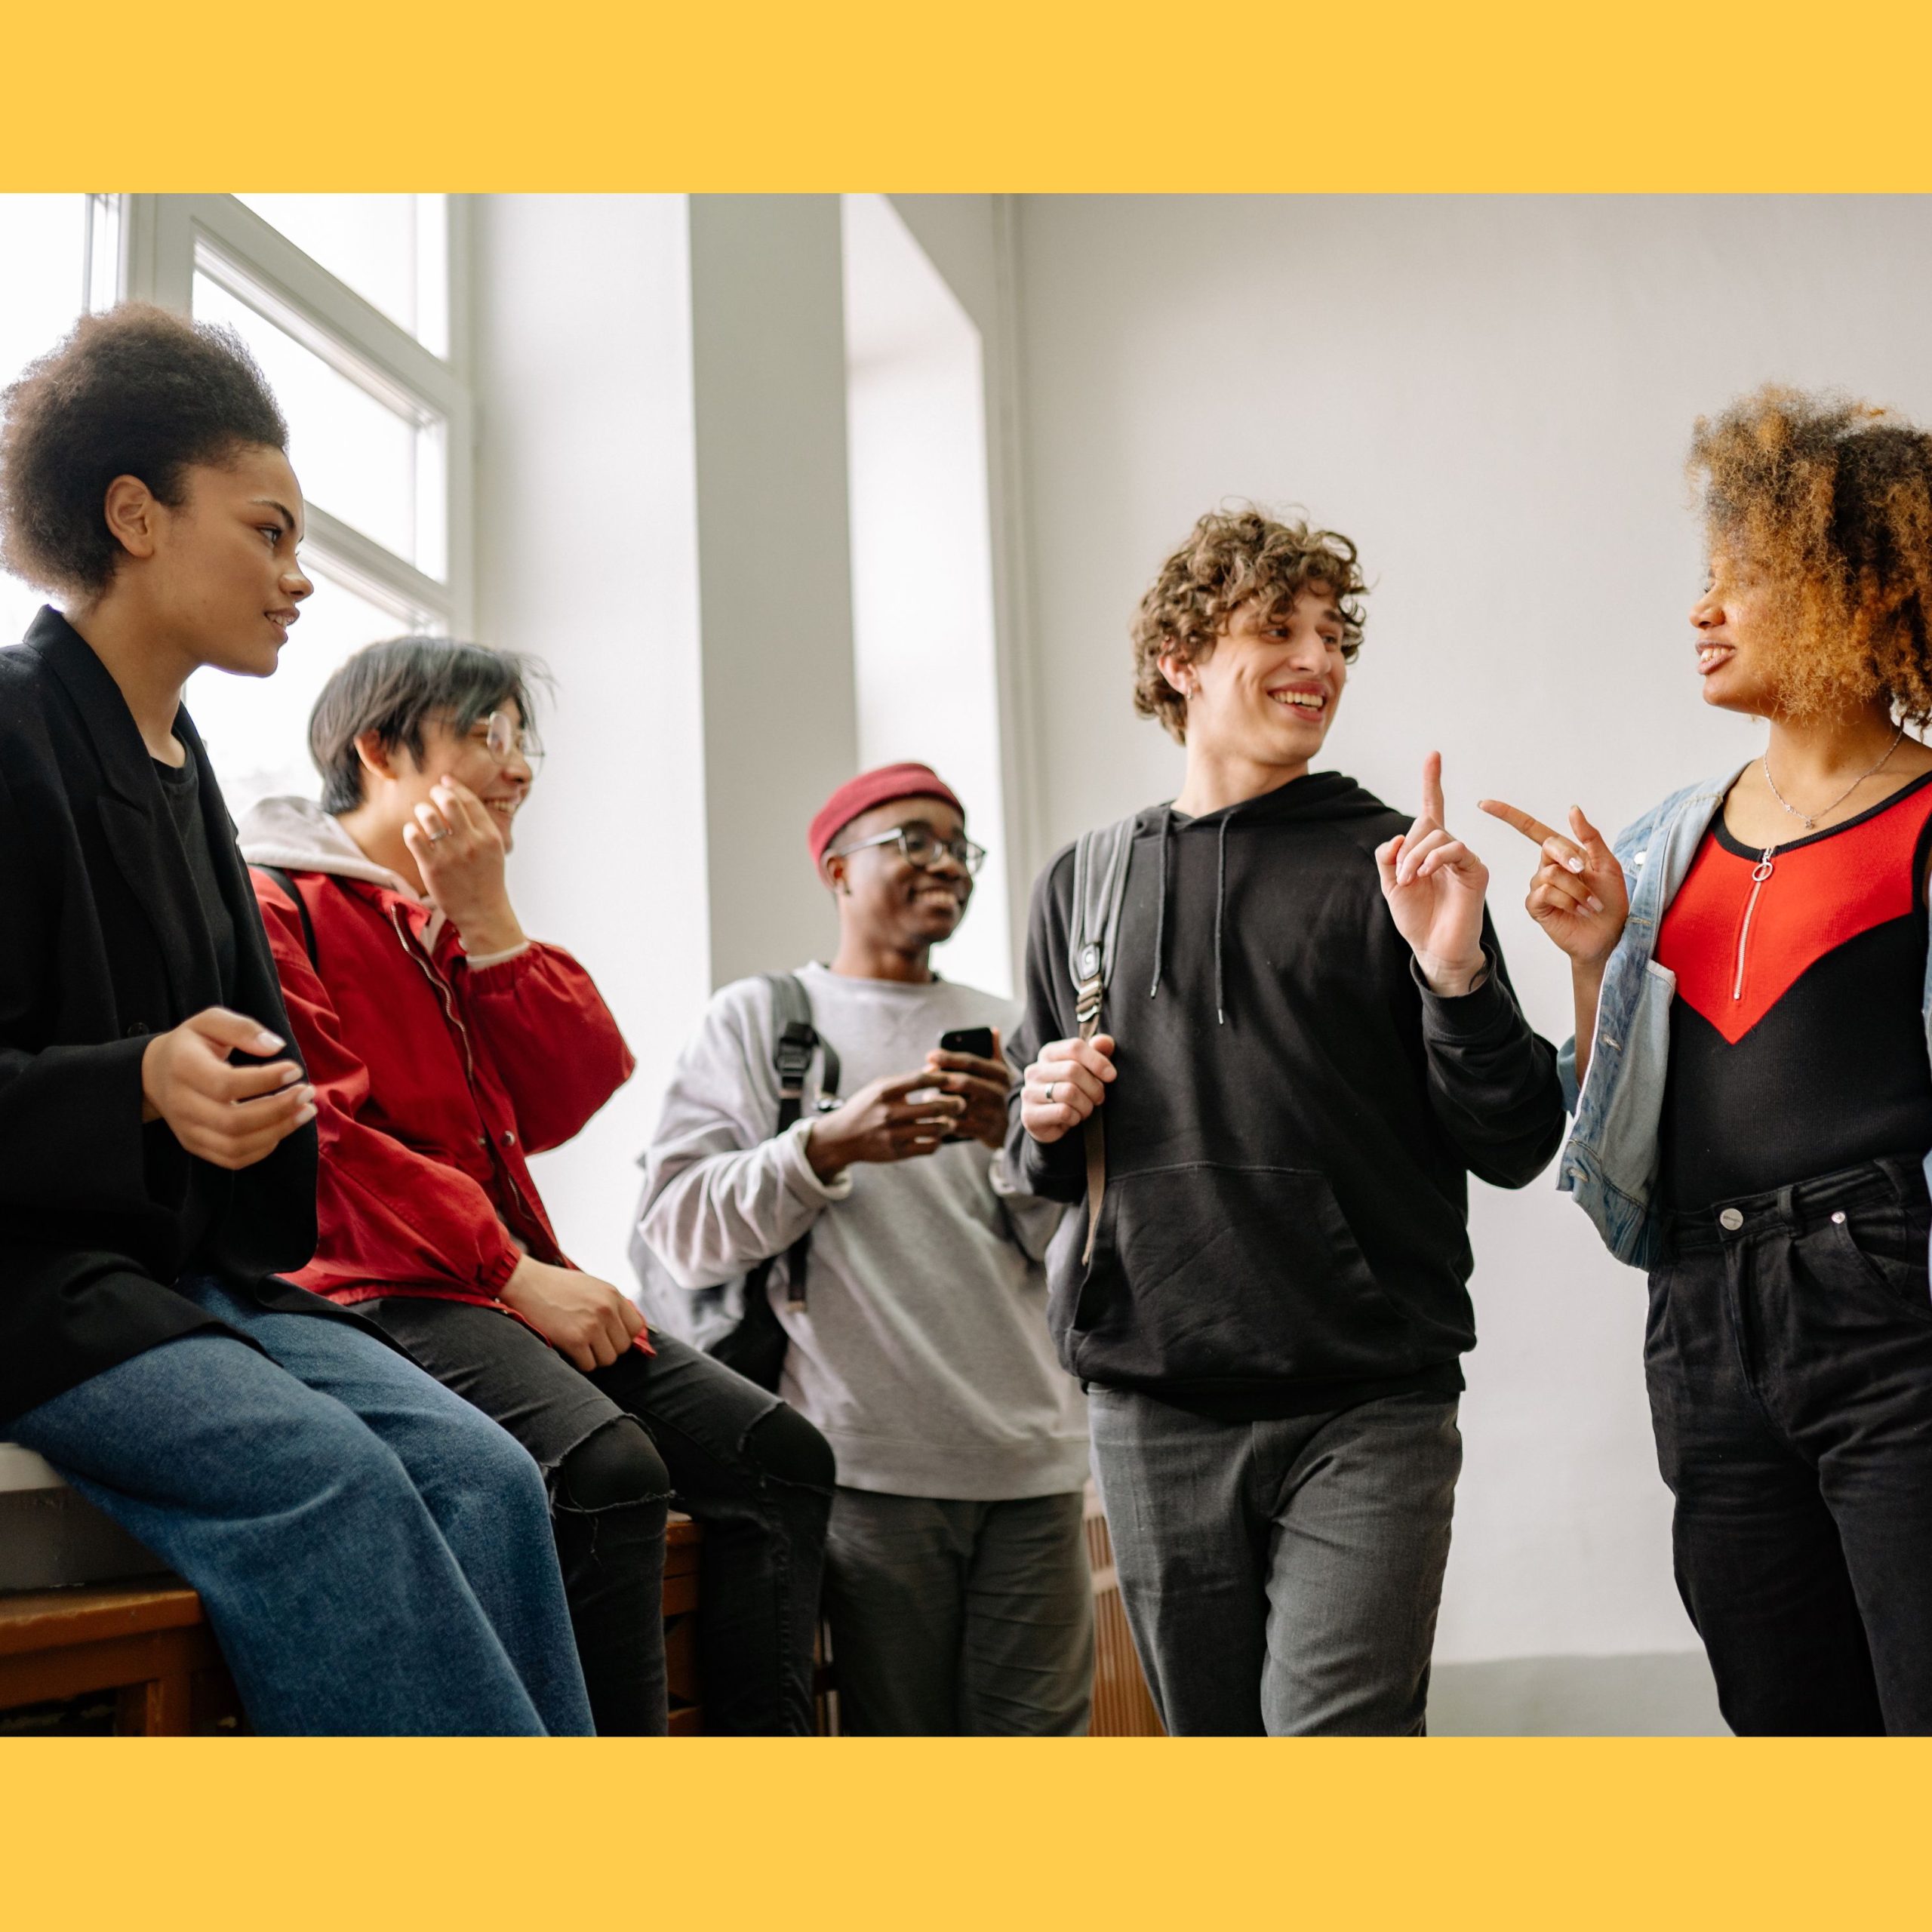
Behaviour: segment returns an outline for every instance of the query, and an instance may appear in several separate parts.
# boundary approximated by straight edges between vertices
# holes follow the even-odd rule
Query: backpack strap
[[[835,1050],[816,1032],[808,993],[796,974],[774,974],[764,975],[772,991],[775,1026],[774,1060],[779,1080],[780,1106],[774,1137],[787,1131],[802,1115],[804,1083],[814,1051],[822,1049],[821,1091],[835,1094],[840,1078],[840,1064]],[[811,1231],[808,1227],[787,1252],[787,1300],[790,1309],[803,1309],[806,1302],[806,1280]],[[761,1294],[769,1261],[760,1270],[757,1286]]]
[[[312,915],[291,873],[283,868],[257,864],[252,868],[273,880],[292,902],[299,915],[304,940],[305,951],[312,968],[318,965],[317,940]]]
[[[1079,1039],[1090,1041],[1098,1030],[1107,982],[1114,962],[1136,820],[1132,817],[1082,834],[1076,845],[1069,936],[1069,968],[1076,992],[1075,1016]],[[1081,1259],[1084,1266],[1092,1257],[1106,1184],[1105,1135],[1100,1109],[1096,1108],[1083,1124],[1087,1173],[1088,1233]]]

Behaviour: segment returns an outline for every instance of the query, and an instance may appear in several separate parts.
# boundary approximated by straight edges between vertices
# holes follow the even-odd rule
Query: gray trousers
[[[1455,1398],[1423,1395],[1382,1398],[1337,1413],[1253,1423],[1211,1421],[1143,1395],[1097,1387],[1089,1390],[1094,1463],[1128,1620],[1156,1706],[1170,1734],[1419,1734],[1424,1728],[1429,1665],[1462,1451]]]
[[[839,1487],[835,1494],[826,1554],[823,1602],[831,1629],[842,1732],[856,1735],[1084,1735],[1088,1727],[1093,1666],[1092,1587],[1082,1527],[1083,1497],[1077,1493],[999,1502],[929,1499]]]

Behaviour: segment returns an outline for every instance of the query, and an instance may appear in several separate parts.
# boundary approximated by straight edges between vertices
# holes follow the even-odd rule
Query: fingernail
[[[297,1125],[306,1124],[316,1117],[316,1109],[313,1105],[306,1105],[300,1110],[296,1118]]]
[[[1580,859],[1572,858],[1566,861],[1568,868],[1573,873],[1581,874],[1585,869],[1584,862]]]
[[[280,1037],[263,1029],[256,1037],[257,1048],[261,1052],[272,1052],[279,1050],[285,1043]]]
[[[1587,897],[1586,903],[1592,912],[1600,913],[1604,909],[1603,903],[1592,894]]]

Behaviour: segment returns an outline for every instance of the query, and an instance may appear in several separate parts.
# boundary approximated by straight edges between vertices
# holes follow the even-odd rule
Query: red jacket
[[[398,1293],[491,1303],[520,1258],[512,1234],[540,1260],[566,1265],[525,1160],[571,1138],[634,1069],[633,1059],[589,977],[567,952],[540,943],[485,969],[470,966],[454,930],[423,905],[383,884],[288,867],[314,928],[316,964],[312,964],[301,916],[278,884],[251,869],[300,1056],[316,1091],[321,1149],[315,1258],[292,1279],[340,1303]]]

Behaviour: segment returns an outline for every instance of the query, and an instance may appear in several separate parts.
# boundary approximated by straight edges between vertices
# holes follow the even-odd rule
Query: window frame
[[[355,380],[357,362],[395,395],[439,417],[445,426],[446,581],[439,581],[314,503],[308,506],[304,549],[325,573],[445,635],[468,635],[474,627],[475,420],[469,332],[470,269],[469,197],[452,194],[448,204],[450,356],[445,359],[319,264],[233,195],[130,193],[120,201],[121,294],[192,314],[193,279],[202,251],[214,259],[214,278],[245,302],[251,285],[284,313],[269,317]]]

